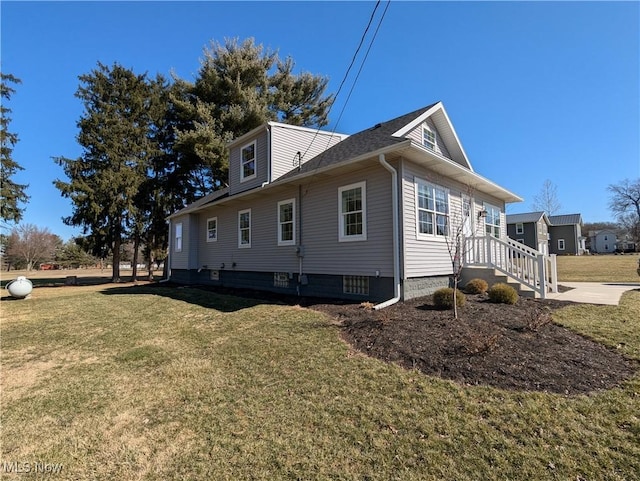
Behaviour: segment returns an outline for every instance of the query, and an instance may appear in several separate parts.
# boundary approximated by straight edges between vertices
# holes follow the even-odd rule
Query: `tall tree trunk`
[[[136,232],[134,235],[134,247],[132,263],[132,281],[135,282],[137,281],[137,274],[138,254],[140,242],[140,235]]]
[[[122,241],[119,229],[114,236],[113,247],[113,254],[112,277],[112,282],[115,283],[120,282],[120,273],[121,243]]]

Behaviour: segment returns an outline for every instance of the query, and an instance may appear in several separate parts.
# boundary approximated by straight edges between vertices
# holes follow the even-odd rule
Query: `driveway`
[[[640,289],[640,283],[608,283],[586,282],[558,282],[563,286],[572,288],[571,290],[561,293],[551,293],[546,297],[553,299],[585,303],[609,305],[618,305],[622,294],[627,291],[636,289]]]

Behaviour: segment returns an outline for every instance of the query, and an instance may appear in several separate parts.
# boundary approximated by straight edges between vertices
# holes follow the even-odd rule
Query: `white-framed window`
[[[278,245],[295,245],[295,199],[289,199],[278,202]]]
[[[356,276],[345,275],[343,278],[343,293],[348,294],[365,295],[369,295],[369,278],[366,276]]]
[[[366,182],[362,182],[356,183],[341,187],[338,190],[339,218],[339,241],[359,241],[366,240],[367,236],[366,221]]]
[[[516,234],[524,234],[524,228],[523,223],[517,223],[516,226]]]
[[[182,251],[183,229],[183,225],[181,222],[175,224],[175,236],[174,251],[176,252],[180,252]]]
[[[241,155],[240,178],[241,182],[255,178],[257,169],[256,160],[256,141],[255,141],[242,147],[240,155]]]
[[[449,194],[447,189],[424,181],[416,177],[415,182],[416,195],[417,237],[430,236],[448,236],[449,212]]]
[[[207,218],[207,242],[217,242],[218,224],[218,217]]]
[[[518,238],[517,241],[518,242],[522,244],[526,243],[524,242],[526,241],[522,238]]]
[[[563,239],[558,239],[558,250],[565,250],[565,240]]]
[[[423,145],[430,150],[435,151],[436,147],[436,138],[435,134],[427,124],[423,124]]]
[[[484,210],[486,211],[485,224],[485,229],[486,233],[493,236],[498,238],[500,237],[501,221],[501,212],[499,208],[488,204],[484,204]]]
[[[238,246],[241,248],[251,248],[251,209],[246,209],[238,212]]]

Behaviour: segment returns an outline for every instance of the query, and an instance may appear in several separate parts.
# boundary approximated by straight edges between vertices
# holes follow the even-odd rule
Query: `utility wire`
[[[368,48],[362,61],[359,69],[354,80],[338,118],[333,129],[332,134],[327,143],[327,147],[328,149],[331,138],[335,132],[344,112],[352,94],[361,72],[367,59],[383,20],[390,5],[391,0],[388,0],[385,8],[379,21]]]
[[[329,107],[327,113],[327,118],[337,98],[356,60],[358,54],[365,40],[367,34],[372,23],[381,0],[378,0],[372,12],[367,25],[362,35],[358,46],[352,58],[349,66]],[[320,131],[320,126],[316,131],[312,139],[304,153],[299,158],[299,167],[301,164],[303,159],[308,152]],[[331,135],[335,134],[335,127]],[[386,8],[388,8],[390,1],[389,0]],[[381,21],[378,25],[378,29],[379,29]],[[363,69],[361,65],[360,70]],[[371,47],[370,43],[369,50]]]

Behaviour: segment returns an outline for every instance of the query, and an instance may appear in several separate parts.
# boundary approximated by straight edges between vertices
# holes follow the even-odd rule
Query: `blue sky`
[[[476,172],[524,197],[525,201],[508,207],[508,213],[529,211],[546,178],[556,184],[563,213],[581,213],[586,222],[611,220],[606,185],[640,176],[640,2],[408,2],[392,1],[374,44],[336,131],[353,133],[441,99]],[[98,61],[110,65],[116,62],[139,73],[176,75],[191,80],[198,70],[203,48],[213,40],[254,37],[256,42],[294,59],[298,70],[330,77],[329,92],[336,92],[361,37],[375,2],[18,2],[1,1],[1,70],[19,77],[23,82],[7,106],[13,110],[10,130],[20,136],[13,157],[26,169],[14,180],[30,184],[28,193],[31,197],[23,221],[47,228],[67,240],[81,230],[63,225],[61,218],[72,213],[69,200],[62,198],[51,182],[64,174],[51,158],[57,156],[77,157],[81,151],[75,140],[82,107],[75,95],[79,76],[95,68]],[[331,114],[333,129],[357,68],[352,73]]]

